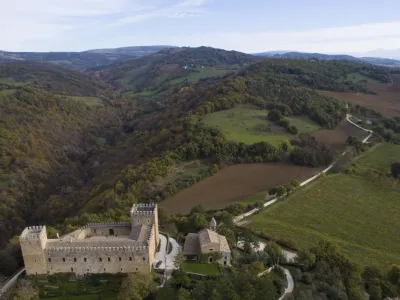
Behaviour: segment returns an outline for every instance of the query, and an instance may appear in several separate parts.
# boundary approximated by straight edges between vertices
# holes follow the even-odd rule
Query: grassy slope
[[[349,74],[348,74],[346,79],[355,82],[361,82],[363,81],[367,83],[378,83],[380,82],[376,80],[372,78],[371,78],[359,73],[351,73]]]
[[[264,132],[257,129],[257,126],[262,125],[266,125],[270,122],[267,119],[268,111],[254,108],[250,107],[238,107],[231,109],[212,113],[206,116],[203,120],[204,123],[219,128],[229,140],[251,144],[262,141],[268,142],[275,145],[279,144],[282,141],[290,139],[293,136],[289,134],[282,128],[270,123],[272,129],[271,132]],[[301,131],[299,132],[310,132],[318,130],[319,127],[312,121],[305,117],[291,117],[287,119]]]
[[[378,147],[364,156],[357,164],[358,175],[333,175],[318,181],[297,192],[286,200],[277,204],[264,212],[252,218],[256,230],[263,230],[267,235],[294,240],[299,247],[310,247],[322,239],[330,240],[338,243],[351,258],[363,265],[378,265],[382,267],[386,267],[393,263],[400,263],[400,236],[397,231],[400,226],[400,191],[372,180],[366,176],[360,176],[367,167],[377,167],[387,169],[390,162],[396,160],[400,160],[400,146],[386,145]]]

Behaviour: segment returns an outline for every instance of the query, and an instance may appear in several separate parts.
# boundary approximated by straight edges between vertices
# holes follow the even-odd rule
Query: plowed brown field
[[[385,116],[400,116],[400,75],[391,75],[394,84],[387,84],[377,83],[369,84],[368,87],[378,92],[378,95],[370,95],[359,93],[348,93],[325,91],[321,91],[322,94],[328,96],[336,98],[340,100],[345,101],[372,109],[380,113]]]
[[[242,200],[254,194],[281,184],[286,184],[295,179],[302,181],[318,173],[320,169],[273,163],[267,163],[265,164],[259,163],[257,164],[242,164],[229,167],[222,170],[216,174],[184,190],[160,203],[160,206],[166,209],[168,213],[188,213],[194,207],[201,204],[206,210],[221,209],[235,202]]]
[[[343,121],[340,125],[333,130],[320,130],[312,134],[318,141],[327,145],[337,152],[342,152],[346,147],[346,140],[348,136],[355,136],[361,140],[368,136],[368,133],[354,126],[347,121]]]

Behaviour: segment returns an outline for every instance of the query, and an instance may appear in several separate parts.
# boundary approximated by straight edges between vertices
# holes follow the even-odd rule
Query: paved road
[[[240,225],[244,220],[247,217],[252,215],[260,210],[260,208],[255,208],[255,209],[235,217],[233,220],[236,225]],[[346,118],[346,120],[351,124],[356,127],[366,132],[371,133],[361,142],[363,143],[367,143],[369,139],[373,134],[373,130],[366,129],[351,121],[350,119],[351,115],[347,113]],[[336,161],[333,163],[320,173],[300,183],[300,186],[304,186],[311,182],[317,178],[319,178],[322,173],[327,173],[336,163]],[[275,203],[280,198],[284,197],[285,195],[281,197],[277,197],[265,203],[264,203],[263,207],[267,207]],[[347,151],[345,151],[340,155],[345,155]]]
[[[180,247],[176,240],[170,237],[169,238],[169,242],[172,246],[172,249],[170,253],[166,255],[166,270],[171,270],[175,269],[174,262],[177,255],[180,249]]]
[[[294,286],[294,281],[292,276],[289,271],[290,270],[285,269],[281,267],[284,270],[288,284],[283,294],[279,299],[280,300],[281,300],[288,294],[293,292]]]
[[[162,261],[162,263],[159,267],[158,269],[165,269],[165,264],[167,243],[167,239],[164,235],[160,234],[159,233],[160,243],[160,247],[159,252],[156,253],[155,256],[154,268],[156,268],[156,266],[157,262]]]
[[[287,262],[294,262],[295,258],[297,257],[297,253],[295,251],[291,251],[282,249],[282,252],[285,257]],[[252,248],[255,252],[264,251],[266,244],[262,242],[259,242],[259,246],[257,248],[253,247]],[[240,241],[236,244],[239,248],[243,248],[243,243],[244,242]]]

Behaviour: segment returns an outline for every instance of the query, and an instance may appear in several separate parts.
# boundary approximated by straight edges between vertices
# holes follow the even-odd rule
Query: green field
[[[286,117],[286,118],[290,123],[292,125],[298,128],[299,132],[304,133],[311,133],[319,130],[321,127],[316,123],[309,118],[307,117]]]
[[[220,271],[217,265],[213,264],[198,263],[188,262],[184,262],[182,266],[184,272],[200,274],[205,275],[219,275]]]
[[[223,76],[231,72],[231,70],[229,69],[220,69],[205,67],[207,68],[202,69],[200,68],[196,71],[198,72],[193,72],[190,74],[184,77],[177,78],[170,81],[171,85],[175,84],[180,83],[186,80],[191,83],[194,83],[204,78],[216,77]]]
[[[220,129],[226,137],[229,140],[251,144],[263,141],[276,145],[280,144],[283,141],[291,139],[293,136],[285,131],[285,129],[275,125],[267,120],[268,111],[259,109],[256,107],[248,105],[249,106],[242,106],[222,111],[215,112],[204,117],[203,122],[208,125],[216,127]],[[289,117],[288,120],[299,129],[300,132],[310,132],[318,130],[319,127],[309,119],[305,117]],[[260,130],[260,126],[266,126],[269,124],[271,128],[270,132]]]
[[[262,202],[263,204],[265,201],[266,196],[268,193],[268,191],[263,191],[258,193],[257,193],[241,201],[240,202],[240,203],[247,204],[253,204]]]
[[[0,83],[8,84],[14,86],[23,86],[26,84],[22,82],[18,82],[13,79],[15,78],[9,77],[2,77],[4,78],[0,78]]]
[[[87,105],[92,106],[104,106],[102,100],[96,97],[91,97],[73,96],[68,96],[69,99],[77,100],[78,101],[82,101],[86,103]]]
[[[337,174],[321,179],[298,191],[285,200],[276,204],[250,219],[257,231],[261,231],[272,237],[293,240],[299,248],[309,248],[322,239],[333,241],[340,245],[348,256],[361,265],[376,265],[385,269],[393,263],[400,263],[400,193],[399,184],[395,185],[389,178],[381,179],[374,179],[366,173],[366,168],[376,168],[388,170],[391,161],[400,161],[400,146],[382,144],[366,154],[357,162],[354,175]]]
[[[347,74],[346,80],[348,80],[359,83],[361,82],[368,83],[378,83],[379,81],[373,79],[362,74],[358,73],[349,73],[351,74]]]

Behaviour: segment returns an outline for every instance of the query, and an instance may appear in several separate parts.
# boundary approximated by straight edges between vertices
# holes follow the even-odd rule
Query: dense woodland
[[[11,78],[26,85],[20,86],[10,83],[0,85],[0,241],[2,262],[1,273],[11,274],[21,261],[18,251],[18,241],[12,237],[18,235],[26,225],[49,224],[51,233],[69,231],[88,222],[98,222],[104,220],[127,220],[127,208],[134,202],[159,201],[179,191],[179,186],[157,186],[153,183],[167,174],[175,163],[197,159],[207,159],[218,167],[238,163],[284,161],[306,166],[323,166],[332,162],[334,155],[330,149],[308,136],[300,136],[293,141],[276,147],[264,142],[248,145],[228,141],[217,129],[207,127],[200,122],[203,116],[212,112],[231,108],[238,104],[251,103],[262,109],[277,110],[277,121],[288,128],[290,124],[284,124],[284,116],[306,115],[325,128],[335,128],[344,118],[347,110],[345,104],[332,98],[322,96],[311,89],[370,92],[364,86],[345,80],[347,73],[360,72],[385,81],[381,68],[353,63],[276,60],[268,60],[251,66],[243,72],[220,79],[205,79],[182,90],[182,86],[172,86],[166,96],[144,103],[118,96],[118,90],[111,91],[107,84],[79,73],[41,64],[0,64],[0,78]],[[217,52],[210,59],[202,52],[195,57],[205,64],[214,64],[215,58],[228,64],[234,59],[244,63],[248,59],[234,52],[222,55]],[[60,95],[104,96],[106,107],[90,107],[81,102]],[[382,119],[379,126],[383,126],[382,137],[398,132],[399,119]]]

